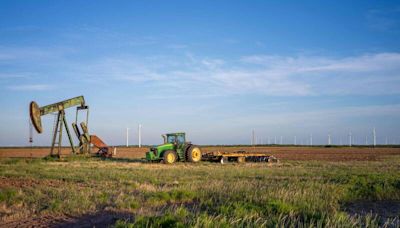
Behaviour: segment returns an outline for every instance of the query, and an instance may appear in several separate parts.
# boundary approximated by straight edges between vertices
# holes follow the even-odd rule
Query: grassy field
[[[286,161],[276,164],[255,163],[237,164],[224,164],[203,162],[199,164],[179,163],[172,165],[142,163],[134,159],[113,159],[103,160],[99,158],[71,157],[61,161],[41,158],[0,158],[0,226],[72,224],[78,225],[89,224],[97,221],[99,225],[122,227],[138,226],[207,227],[256,226],[302,227],[317,226],[342,227],[365,226],[399,226],[400,178],[400,155],[394,155],[378,161]],[[372,204],[377,213],[370,213],[367,206]]]

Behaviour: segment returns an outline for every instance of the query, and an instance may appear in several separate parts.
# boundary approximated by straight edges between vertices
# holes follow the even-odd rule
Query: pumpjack
[[[50,154],[52,156],[60,156],[62,147],[62,138],[63,128],[65,128],[73,154],[82,153],[90,153],[91,151],[90,145],[92,145],[98,149],[97,154],[104,156],[110,156],[109,148],[98,136],[89,134],[88,128],[89,106],[85,104],[84,96],[79,96],[70,99],[40,107],[34,100],[30,104],[30,116],[32,124],[39,134],[43,132],[43,129],[41,121],[41,116],[53,113],[56,113],[56,117],[54,126]],[[76,118],[74,123],[72,123],[72,127],[79,141],[79,146],[76,148],[72,139],[66,119],[65,114],[65,110],[76,106]],[[80,123],[81,131],[78,126],[78,116],[80,111],[86,111],[86,120]]]

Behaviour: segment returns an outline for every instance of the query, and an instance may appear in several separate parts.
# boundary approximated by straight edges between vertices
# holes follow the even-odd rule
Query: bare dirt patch
[[[335,147],[331,148],[317,147],[202,147],[202,152],[205,153],[214,151],[229,152],[233,152],[242,150],[249,152],[267,152],[281,160],[306,160],[329,161],[374,161],[381,160],[389,156],[400,155],[400,148],[380,148],[346,147]],[[2,148],[0,151],[0,157],[44,157],[49,155],[49,148]],[[145,153],[149,149],[145,147],[140,148],[134,147],[117,147],[115,158],[140,159],[145,157]],[[65,148],[62,154],[70,154],[69,149]]]
[[[10,178],[0,177],[0,188],[14,187],[15,188],[23,188],[34,187],[39,185],[44,186],[56,188],[59,188],[60,186],[64,186],[66,182],[66,180],[62,179],[61,180],[53,179],[39,179],[19,178]],[[90,183],[78,182],[73,182],[74,186],[81,188],[86,187],[90,187]]]
[[[58,187],[62,185],[62,181],[58,180],[40,180],[36,179],[18,178],[7,178],[1,177],[0,180],[0,188],[9,187],[24,188],[28,187],[32,187],[36,185],[45,185],[51,187]]]

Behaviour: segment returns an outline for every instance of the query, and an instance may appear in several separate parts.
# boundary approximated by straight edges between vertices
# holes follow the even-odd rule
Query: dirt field
[[[307,160],[330,161],[373,161],[380,160],[388,156],[395,155],[400,155],[400,148],[373,148],[351,147],[353,148],[345,147],[334,148],[312,147],[202,147],[202,152],[205,153],[215,151],[221,151],[232,152],[242,150],[249,152],[268,152],[281,160]],[[2,148],[0,151],[0,157],[44,157],[48,155],[50,150],[49,148],[36,148],[32,149],[28,148]],[[143,158],[148,150],[146,147],[140,148],[132,147],[128,148],[124,147],[117,147],[115,157],[120,158]],[[62,153],[68,155],[71,149],[65,148]]]

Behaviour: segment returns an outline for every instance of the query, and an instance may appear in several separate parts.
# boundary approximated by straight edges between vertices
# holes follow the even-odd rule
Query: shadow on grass
[[[343,204],[342,207],[349,215],[354,216],[358,215],[365,216],[371,214],[374,216],[378,216],[378,221],[381,225],[386,224],[391,226],[388,227],[400,227],[400,201],[396,200],[380,200],[382,201],[374,200],[357,200],[359,201],[350,202]]]
[[[109,227],[114,225],[118,220],[133,221],[133,216],[131,213],[125,212],[115,212],[101,211],[103,212],[99,212],[92,214],[88,214],[81,216],[74,216],[66,218],[65,220],[57,221],[50,227],[64,227],[62,228],[71,227]]]
[[[143,158],[118,158],[112,157],[110,158],[100,158],[104,161],[120,162],[123,163],[147,163],[147,161]]]
[[[82,161],[97,160],[114,162],[129,163],[147,163],[146,159],[142,158],[123,158],[109,157],[105,157],[90,155],[91,156],[85,155],[73,155],[75,156],[61,157],[62,158],[55,156],[47,156],[37,160],[48,161],[61,161],[65,162],[76,161]]]
[[[85,214],[80,216],[64,215],[44,215],[35,217],[35,216],[25,219],[19,219],[14,221],[4,222],[0,222],[0,227],[61,227],[65,228],[76,227],[112,227],[117,221],[121,221],[132,222],[134,218],[133,214],[126,212],[104,211],[100,211],[98,212],[89,214]]]

